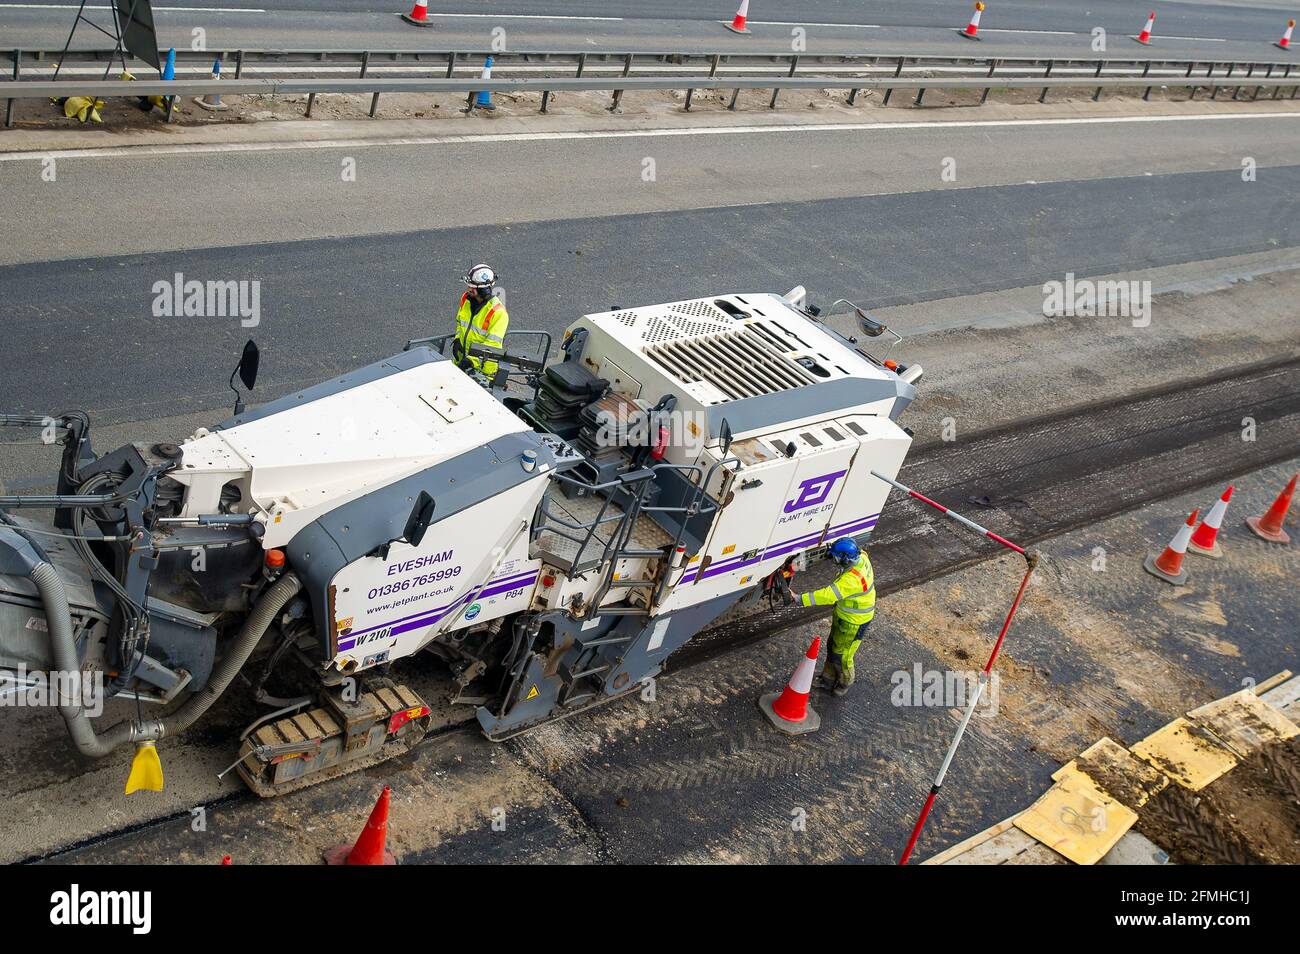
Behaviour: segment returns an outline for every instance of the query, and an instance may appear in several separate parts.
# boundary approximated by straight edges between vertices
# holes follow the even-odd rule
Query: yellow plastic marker
[[[153,740],[138,742],[124,793],[128,795],[138,790],[162,791],[164,786],[163,769]]]

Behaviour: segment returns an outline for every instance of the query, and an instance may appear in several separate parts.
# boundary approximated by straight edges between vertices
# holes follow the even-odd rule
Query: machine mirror
[[[435,503],[433,499],[427,492],[421,491],[415,502],[404,528],[403,537],[407,543],[414,547],[419,546],[427,530],[433,519]]]
[[[728,421],[724,418],[721,423],[719,433],[721,444],[722,456],[725,458],[733,441],[733,433]]]
[[[246,342],[236,370],[241,381],[246,389],[252,390],[255,385],[260,362],[260,353],[258,347],[252,339]]]
[[[878,337],[887,330],[887,326],[874,320],[864,309],[859,307],[855,309],[859,327],[862,333],[870,337]]]

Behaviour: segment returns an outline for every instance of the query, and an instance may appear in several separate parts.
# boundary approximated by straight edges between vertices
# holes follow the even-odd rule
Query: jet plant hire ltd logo
[[[846,474],[847,470],[841,470],[836,472],[806,479],[800,483],[798,493],[795,498],[786,502],[784,506],[784,513],[789,514],[819,505],[826,501],[838,480]]]

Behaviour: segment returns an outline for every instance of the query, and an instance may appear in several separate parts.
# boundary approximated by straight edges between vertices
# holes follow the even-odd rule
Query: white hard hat
[[[472,267],[462,280],[466,285],[473,288],[486,289],[492,288],[497,283],[497,276],[495,272],[489,265],[481,263]]]

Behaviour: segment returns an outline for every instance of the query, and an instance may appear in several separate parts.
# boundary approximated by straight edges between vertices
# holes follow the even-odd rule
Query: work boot
[[[855,672],[854,667],[850,667],[840,670],[838,677],[833,689],[833,694],[838,697],[846,694],[855,681]]]
[[[833,691],[840,678],[840,673],[838,665],[834,662],[832,656],[828,655],[826,663],[822,671],[818,675],[816,681],[817,688],[829,692]]]

